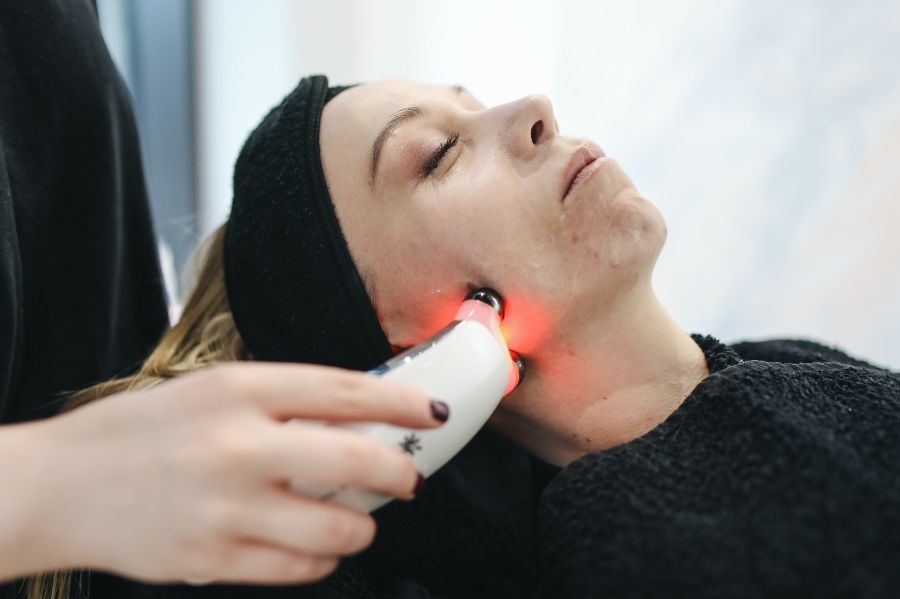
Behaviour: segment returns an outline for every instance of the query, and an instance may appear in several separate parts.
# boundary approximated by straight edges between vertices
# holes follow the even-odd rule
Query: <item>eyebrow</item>
[[[417,106],[409,106],[400,110],[393,114],[376,138],[372,147],[372,154],[370,184],[374,189],[375,179],[379,158],[384,145],[387,140],[398,127],[403,122],[422,114],[422,109]]]
[[[423,114],[423,110],[418,106],[412,105],[401,109],[392,115],[373,143],[372,148],[371,170],[370,177],[370,185],[374,190],[375,182],[375,178],[380,157],[383,147],[387,140],[402,123]],[[462,86],[457,84],[450,87],[459,94],[467,90]]]

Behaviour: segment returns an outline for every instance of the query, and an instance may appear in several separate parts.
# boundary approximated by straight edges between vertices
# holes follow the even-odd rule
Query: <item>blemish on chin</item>
[[[621,265],[621,261],[617,259],[614,259],[609,262],[609,266],[614,269],[618,269]]]

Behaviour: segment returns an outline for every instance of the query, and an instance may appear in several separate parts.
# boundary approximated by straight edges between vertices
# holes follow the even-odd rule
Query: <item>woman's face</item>
[[[629,178],[612,158],[591,165],[568,194],[575,172],[603,151],[585,139],[560,136],[552,106],[546,96],[534,95],[488,109],[461,88],[392,81],[361,85],[343,92],[327,103],[322,118],[320,138],[326,180],[354,260],[365,280],[390,343],[405,347],[422,340],[450,321],[469,289],[493,287],[506,298],[505,329],[510,346],[529,359],[554,350],[588,318],[614,308],[636,284],[648,280],[666,235],[660,212],[638,194]]]

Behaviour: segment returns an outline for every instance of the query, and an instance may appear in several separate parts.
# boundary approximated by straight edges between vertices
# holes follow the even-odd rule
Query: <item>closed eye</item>
[[[423,164],[420,172],[423,179],[430,176],[437,168],[446,154],[459,142],[459,133],[454,133],[444,141],[441,145],[437,147]]]

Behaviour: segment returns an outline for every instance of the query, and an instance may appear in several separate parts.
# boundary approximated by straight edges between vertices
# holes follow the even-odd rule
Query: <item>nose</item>
[[[510,154],[524,158],[529,158],[535,155],[541,146],[558,134],[557,125],[551,102],[547,96],[539,94],[533,94],[496,108],[503,113],[501,118],[503,137]]]

